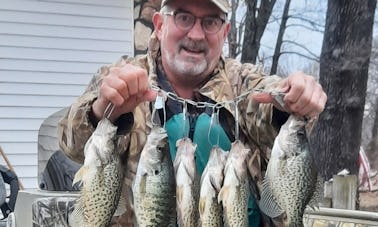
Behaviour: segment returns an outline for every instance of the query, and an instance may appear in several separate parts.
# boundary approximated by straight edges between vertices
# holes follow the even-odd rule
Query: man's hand
[[[125,113],[132,112],[137,105],[145,101],[153,101],[156,97],[157,93],[149,88],[147,71],[131,64],[127,64],[122,67],[111,67],[109,74],[103,80],[101,84],[99,97],[93,104],[92,109],[95,116],[99,121],[102,118],[106,107],[110,101],[115,107],[115,108],[110,118],[113,122],[121,115]]]
[[[264,93],[253,95],[252,97],[256,102],[265,103],[273,103],[277,108],[300,116],[304,116],[309,118],[316,117],[324,110],[327,99],[327,96],[319,83],[315,81],[314,77],[307,75],[302,72],[297,72],[290,75],[286,78],[281,81],[279,86],[278,91],[286,93],[283,98],[284,104],[283,108],[277,103],[269,93]]]

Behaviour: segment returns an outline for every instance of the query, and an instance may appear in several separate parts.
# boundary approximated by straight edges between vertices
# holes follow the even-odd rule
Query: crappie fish
[[[245,148],[241,141],[237,140],[232,143],[230,151],[225,165],[224,174],[224,182],[222,187],[218,196],[218,202],[222,201],[223,209],[223,214],[226,226],[248,226],[248,201],[250,192],[249,185],[249,177],[247,169],[247,165],[246,160],[250,149]]]
[[[154,226],[158,227],[163,226],[176,226],[176,202],[175,193],[176,189],[173,165],[169,151],[168,138],[166,131],[163,128],[155,126],[151,130],[141,154],[137,169],[135,180],[133,187],[134,207],[137,222],[138,226]]]
[[[199,186],[200,177],[196,170],[195,153],[197,145],[192,143],[191,138],[186,137],[181,139],[176,142],[177,150],[176,156],[174,161],[174,165],[176,181],[176,194],[177,216],[178,223],[180,227],[189,227],[198,226],[199,216],[198,208]]]
[[[309,149],[309,145],[305,127],[306,123],[302,118],[291,115],[285,124],[281,128],[278,135],[275,140],[262,187],[261,198],[259,202],[259,206],[262,212],[273,218],[285,213],[287,218],[285,222],[285,226],[303,226],[303,215],[306,207],[321,182],[320,178],[318,179],[313,157]]]
[[[105,118],[99,122],[96,129],[85,145],[84,152],[85,158],[83,166],[79,169],[74,178],[73,183],[81,181],[82,186],[80,196],[75,205],[75,208],[70,219],[72,226],[95,227],[103,227],[108,226],[118,206],[122,189],[123,181],[123,173],[119,155],[115,148],[114,142],[117,129],[109,120]],[[120,214],[124,212],[126,208],[119,207]]]
[[[220,190],[223,184],[224,176],[223,172],[224,168],[227,158],[228,153],[224,151],[219,147],[213,147],[210,153],[209,159],[201,178],[200,196],[199,203],[200,222],[200,226],[205,227],[216,227],[223,226],[223,211],[222,204],[218,202],[218,195]]]

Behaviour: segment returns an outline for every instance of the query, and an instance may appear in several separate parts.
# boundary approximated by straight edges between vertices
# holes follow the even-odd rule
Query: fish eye
[[[160,174],[159,173],[159,170],[155,170],[154,173],[156,175]]]

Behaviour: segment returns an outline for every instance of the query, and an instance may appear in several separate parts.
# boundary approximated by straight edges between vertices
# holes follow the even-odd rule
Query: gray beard
[[[193,63],[181,60],[177,58],[172,57],[171,55],[167,54],[167,62],[170,67],[177,75],[188,76],[196,76],[201,74],[205,72],[208,66],[207,62],[205,60],[199,63]]]

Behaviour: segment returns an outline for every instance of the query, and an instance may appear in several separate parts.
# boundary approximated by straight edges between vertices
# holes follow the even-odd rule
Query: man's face
[[[201,26],[201,19],[196,19],[194,25],[188,30],[184,30],[176,25],[173,15],[166,15],[158,14],[154,20],[156,33],[160,41],[163,67],[168,76],[174,77],[169,79],[178,80],[172,82],[183,83],[189,83],[194,86],[202,82],[214,69],[219,61],[225,39],[229,30],[229,24],[223,24],[218,32],[209,35]],[[195,0],[189,1],[181,0],[177,0],[168,4],[170,11],[183,12],[192,14],[197,17],[213,16],[226,19],[224,13],[210,1],[202,0]]]

